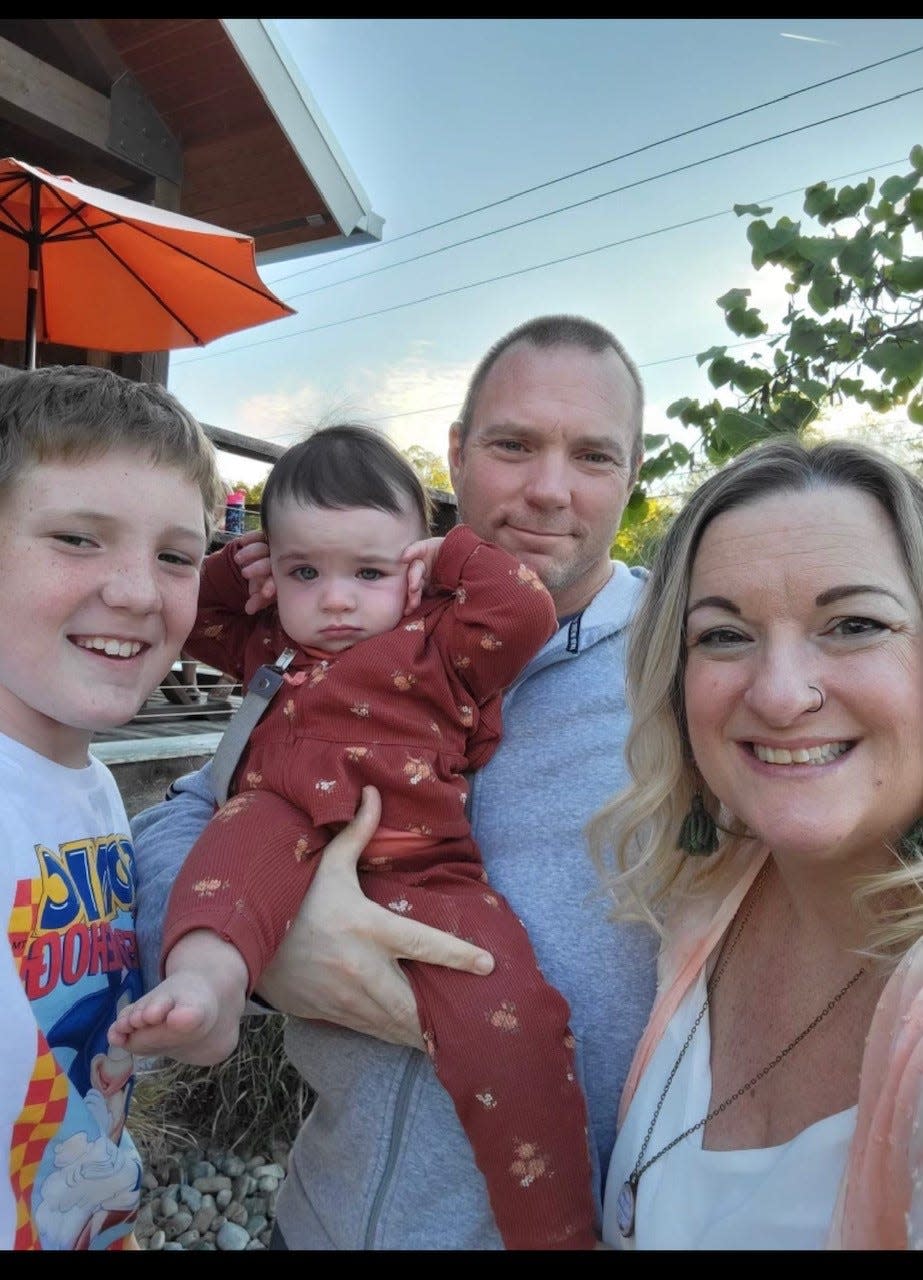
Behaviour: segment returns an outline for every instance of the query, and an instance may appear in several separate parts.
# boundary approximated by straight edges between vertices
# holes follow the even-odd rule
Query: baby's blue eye
[[[87,546],[91,547],[96,545],[92,538],[85,535],[66,533],[59,533],[54,535],[55,539],[70,546],[80,547]]]

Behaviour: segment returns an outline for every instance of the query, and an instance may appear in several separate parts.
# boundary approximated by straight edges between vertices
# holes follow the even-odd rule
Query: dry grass
[[[169,1155],[192,1147],[221,1149],[227,1152],[286,1151],[310,1109],[312,1097],[309,1087],[286,1059],[282,1044],[285,1018],[272,1016],[243,1018],[238,1049],[227,1061],[210,1068],[194,1067],[162,1059],[138,1071],[129,1117],[129,1128],[146,1163],[151,1164]]]

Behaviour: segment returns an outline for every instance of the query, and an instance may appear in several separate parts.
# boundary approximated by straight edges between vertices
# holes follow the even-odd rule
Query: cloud
[[[289,447],[303,437],[308,430],[322,422],[346,419],[363,421],[379,427],[402,449],[417,444],[440,457],[446,458],[448,428],[460,408],[471,371],[469,364],[433,360],[427,353],[428,344],[420,342],[406,358],[384,369],[355,368],[350,386],[323,391],[315,383],[306,383],[292,391],[252,395],[235,405],[228,429]],[[223,454],[222,473],[228,480],[256,480],[266,473],[265,465]]]
[[[417,443],[439,457],[446,457],[448,429],[461,406],[471,370],[468,364],[434,362],[419,350],[388,370],[370,395],[371,420],[389,435],[401,449]]]

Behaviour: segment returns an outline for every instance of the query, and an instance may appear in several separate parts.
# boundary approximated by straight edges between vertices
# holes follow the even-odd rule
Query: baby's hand
[[[407,600],[404,612],[404,617],[419,607],[424,591],[428,585],[437,555],[443,541],[443,537],[436,537],[419,540],[408,545],[401,554],[400,561],[409,565],[407,577]]]
[[[269,549],[265,533],[261,530],[253,530],[241,536],[234,558],[249,586],[249,597],[245,605],[245,612],[251,616],[274,602],[276,594],[275,584],[272,577],[269,554]]]

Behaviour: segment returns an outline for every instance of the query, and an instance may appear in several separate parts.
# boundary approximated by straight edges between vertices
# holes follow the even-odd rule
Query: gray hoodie
[[[587,1095],[599,1205],[615,1135],[618,1101],[634,1048],[653,1000],[657,939],[643,927],[611,923],[582,834],[587,821],[626,781],[622,750],[629,722],[624,692],[624,630],[643,584],[643,573],[616,562],[610,580],[579,618],[558,630],[520,675],[504,697],[502,742],[491,760],[471,780],[470,819],[490,881],[511,902],[526,926],[545,977],[568,998],[582,1084]],[[286,1033],[286,1053],[318,1097],[295,1143],[277,1206],[277,1222],[290,1249],[502,1249],[483,1182],[452,1104],[423,1052],[390,1045],[336,1026],[290,1018]],[[162,918],[176,868],[212,811],[207,767],[174,783],[173,798],[139,815],[132,823],[138,871],[138,934],[146,976],[156,981]]]

